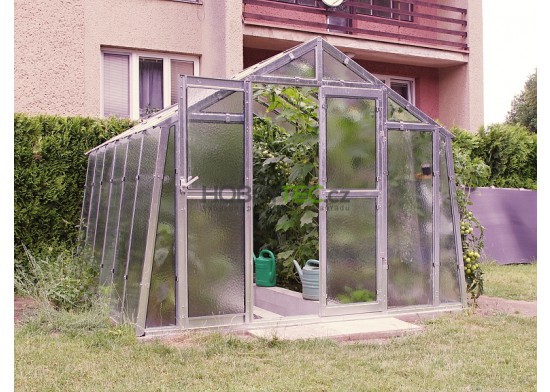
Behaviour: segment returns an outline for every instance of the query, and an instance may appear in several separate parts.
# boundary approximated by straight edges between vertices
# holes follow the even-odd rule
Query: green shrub
[[[476,155],[485,161],[491,170],[491,175],[489,179],[490,184],[498,187],[519,188],[536,189],[537,185],[537,134],[528,131],[525,127],[520,125],[498,124],[490,125],[487,129],[480,130],[479,135],[480,140],[479,146],[475,151]]]
[[[478,133],[471,133],[458,128],[451,129],[455,136],[453,143],[453,156],[455,164],[455,170],[460,177],[463,185],[470,187],[490,186],[516,188],[537,189],[537,135],[528,131],[525,127],[520,125],[500,124],[494,124],[484,129],[480,129]]]
[[[86,172],[87,159],[85,152],[127,129],[133,125],[132,121],[117,119],[101,119],[44,115],[32,116],[24,114],[14,114],[14,179],[15,193],[14,204],[15,258],[18,262],[15,270],[28,269],[28,260],[23,249],[24,244],[36,255],[56,254],[59,249],[74,245],[77,238]]]

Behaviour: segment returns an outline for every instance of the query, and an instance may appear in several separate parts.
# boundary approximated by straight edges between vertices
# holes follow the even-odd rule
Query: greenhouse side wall
[[[82,215],[83,220],[82,235],[84,243],[83,254],[91,257],[94,263],[99,269],[99,284],[110,298],[111,316],[119,321],[128,321],[137,324],[143,328],[145,315],[143,300],[145,288],[143,283],[145,267],[151,267],[158,211],[158,203],[168,135],[167,129],[156,127],[138,133],[134,133],[104,145],[89,154],[88,173]]]

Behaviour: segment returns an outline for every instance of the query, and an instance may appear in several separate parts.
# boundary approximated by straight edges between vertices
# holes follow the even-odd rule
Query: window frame
[[[398,82],[407,82],[409,87],[410,100],[407,100],[414,106],[416,101],[415,86],[415,78],[406,77],[393,75],[377,74],[372,74],[390,88],[393,81]]]
[[[388,19],[393,19],[408,22],[414,22],[414,17],[411,15],[401,15],[399,11],[403,10],[400,7],[403,1],[397,0],[390,0],[390,6],[388,7],[388,11],[380,11],[368,10],[368,12],[357,12],[357,9],[362,7],[360,6],[355,6],[354,12],[360,15],[364,15]],[[414,12],[414,3],[408,3],[404,0],[407,5],[407,12]],[[380,5],[374,4],[374,0],[366,0],[365,3],[371,6],[378,6]],[[375,12],[387,12],[390,16],[380,15],[376,15]]]
[[[105,118],[104,107],[104,54],[126,55],[129,56],[129,109],[129,118],[133,120],[140,120],[139,95],[139,63],[140,57],[149,58],[162,59],[163,63],[163,108],[171,107],[171,60],[184,61],[193,63],[193,76],[199,76],[200,69],[199,62],[199,57],[195,56],[162,52],[116,48],[108,47],[102,47],[100,51],[101,56],[100,67],[100,116]]]

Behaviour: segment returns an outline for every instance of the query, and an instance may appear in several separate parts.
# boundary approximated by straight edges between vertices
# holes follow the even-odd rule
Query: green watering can
[[[256,277],[255,281],[257,286],[268,287],[272,287],[276,285],[276,272],[275,255],[270,251],[266,249],[259,252],[259,257],[256,257],[253,253]]]

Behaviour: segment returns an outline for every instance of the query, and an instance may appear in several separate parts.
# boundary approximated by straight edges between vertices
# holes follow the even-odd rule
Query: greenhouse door
[[[240,324],[250,319],[251,288],[247,282],[251,281],[252,252],[251,233],[252,222],[251,213],[251,147],[252,139],[249,116],[248,103],[250,84],[246,82],[189,77],[182,77],[179,116],[181,125],[176,150],[179,184],[177,203],[177,221],[178,239],[177,243],[178,295],[178,324],[181,328],[235,324]]]
[[[385,241],[383,197],[382,152],[384,139],[382,135],[382,91],[335,87],[323,87],[320,94],[320,217],[321,315],[353,314],[386,309]]]

